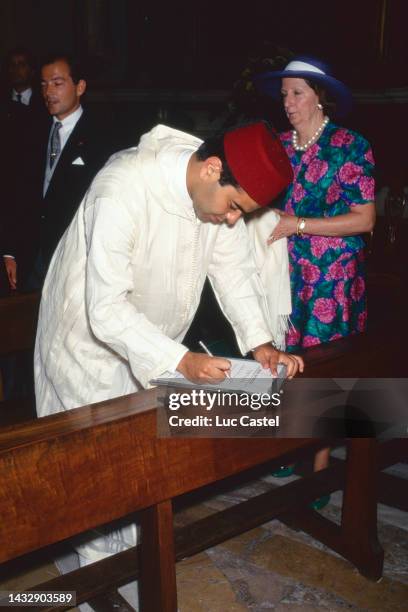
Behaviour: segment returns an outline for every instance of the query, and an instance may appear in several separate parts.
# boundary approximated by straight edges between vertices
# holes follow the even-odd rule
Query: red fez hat
[[[224,136],[224,149],[227,162],[235,178],[243,190],[260,206],[266,206],[286,187],[292,182],[293,174],[291,164],[276,132],[268,127],[262,121],[227,132]]]

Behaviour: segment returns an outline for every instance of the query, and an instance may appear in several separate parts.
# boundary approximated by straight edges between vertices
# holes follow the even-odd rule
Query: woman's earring
[[[318,103],[317,106],[318,109],[321,110],[323,109],[323,107],[321,103]]]

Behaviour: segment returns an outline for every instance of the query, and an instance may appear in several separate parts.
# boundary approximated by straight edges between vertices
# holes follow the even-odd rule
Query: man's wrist
[[[260,348],[265,347],[272,347],[274,350],[279,351],[278,347],[275,344],[273,340],[270,341],[262,344],[258,346],[251,349],[252,354],[253,353]]]

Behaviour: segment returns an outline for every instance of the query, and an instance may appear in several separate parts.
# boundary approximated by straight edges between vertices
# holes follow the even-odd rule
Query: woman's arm
[[[303,229],[303,234],[336,237],[351,236],[373,231],[376,216],[375,209],[375,204],[371,202],[364,204],[356,204],[350,207],[350,212],[332,217],[326,217],[314,218],[302,217],[299,219],[305,219],[305,223]],[[286,212],[275,209],[280,216],[280,220],[270,237],[268,243],[297,233],[299,217],[287,214]]]

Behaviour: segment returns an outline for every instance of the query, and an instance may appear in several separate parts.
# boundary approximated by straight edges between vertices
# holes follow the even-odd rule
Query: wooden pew
[[[377,473],[387,465],[394,463],[408,450],[405,440],[380,444],[372,438],[347,440],[348,454],[347,463],[335,462],[327,469],[201,520],[174,533],[172,515],[172,500],[181,495],[263,465],[270,469],[312,454],[320,447],[328,444],[329,440],[278,438],[266,439],[157,438],[156,420],[160,409],[157,390],[150,390],[0,430],[0,562],[5,562],[117,519],[138,513],[137,520],[141,526],[142,538],[137,550],[130,550],[37,587],[42,590],[77,590],[78,603],[96,599],[103,593],[139,575],[142,612],[174,612],[177,608],[175,561],[205,549],[233,536],[277,517],[293,526],[300,527],[350,560],[364,576],[377,580],[382,574],[383,552],[378,542],[376,526]],[[336,525],[319,514],[307,508],[307,504],[317,497],[341,488],[345,490],[341,526]],[[360,363],[364,352],[367,360],[377,360],[369,341],[364,350],[364,341],[356,337],[348,346],[346,376],[353,376],[351,362]],[[328,376],[328,359],[321,350],[310,351],[310,370]],[[338,373],[343,350],[330,348],[334,365],[330,374]]]
[[[151,392],[148,398],[135,396],[121,399],[108,405],[83,408],[68,414],[72,419],[47,418],[1,435],[0,475],[1,491],[0,506],[3,519],[0,534],[2,549],[0,560],[4,561],[141,509],[139,520],[143,531],[139,556],[142,610],[176,610],[174,558],[181,559],[277,517],[310,533],[353,562],[362,573],[377,580],[381,575],[382,553],[376,537],[375,463],[378,458],[376,441],[368,439],[349,440],[349,454],[346,474],[343,465],[336,464],[324,472],[316,474],[202,520],[176,534],[176,545],[173,538],[171,498],[271,459],[297,461],[307,451],[315,450],[318,446],[314,440],[190,440],[155,439],[155,408],[140,411],[141,404],[153,400]],[[137,575],[137,558],[134,551],[120,554],[121,559],[100,562],[105,568],[87,568],[78,571],[94,573],[93,585],[77,572],[42,586],[42,590],[76,589],[78,583],[84,585],[79,602],[100,595],[107,587],[120,584]],[[319,495],[342,488],[346,484],[342,526],[338,527],[311,510],[300,509]],[[112,577],[104,583],[100,584],[100,575]],[[143,541],[144,528],[150,537]],[[86,457],[77,456],[84,448]]]
[[[219,480],[272,459],[288,455],[298,450],[314,449],[320,445],[312,440],[272,440],[158,439],[156,433],[157,392],[152,390],[55,415],[0,431],[0,508],[2,519],[0,527],[0,562],[67,538],[91,528],[142,510],[139,517],[141,528],[149,532],[149,539],[140,545],[141,595],[146,610],[176,610],[176,600],[171,499],[177,496]],[[304,491],[305,501],[310,501],[327,487],[318,482],[315,487]],[[281,513],[286,508],[280,501],[276,512]]]

